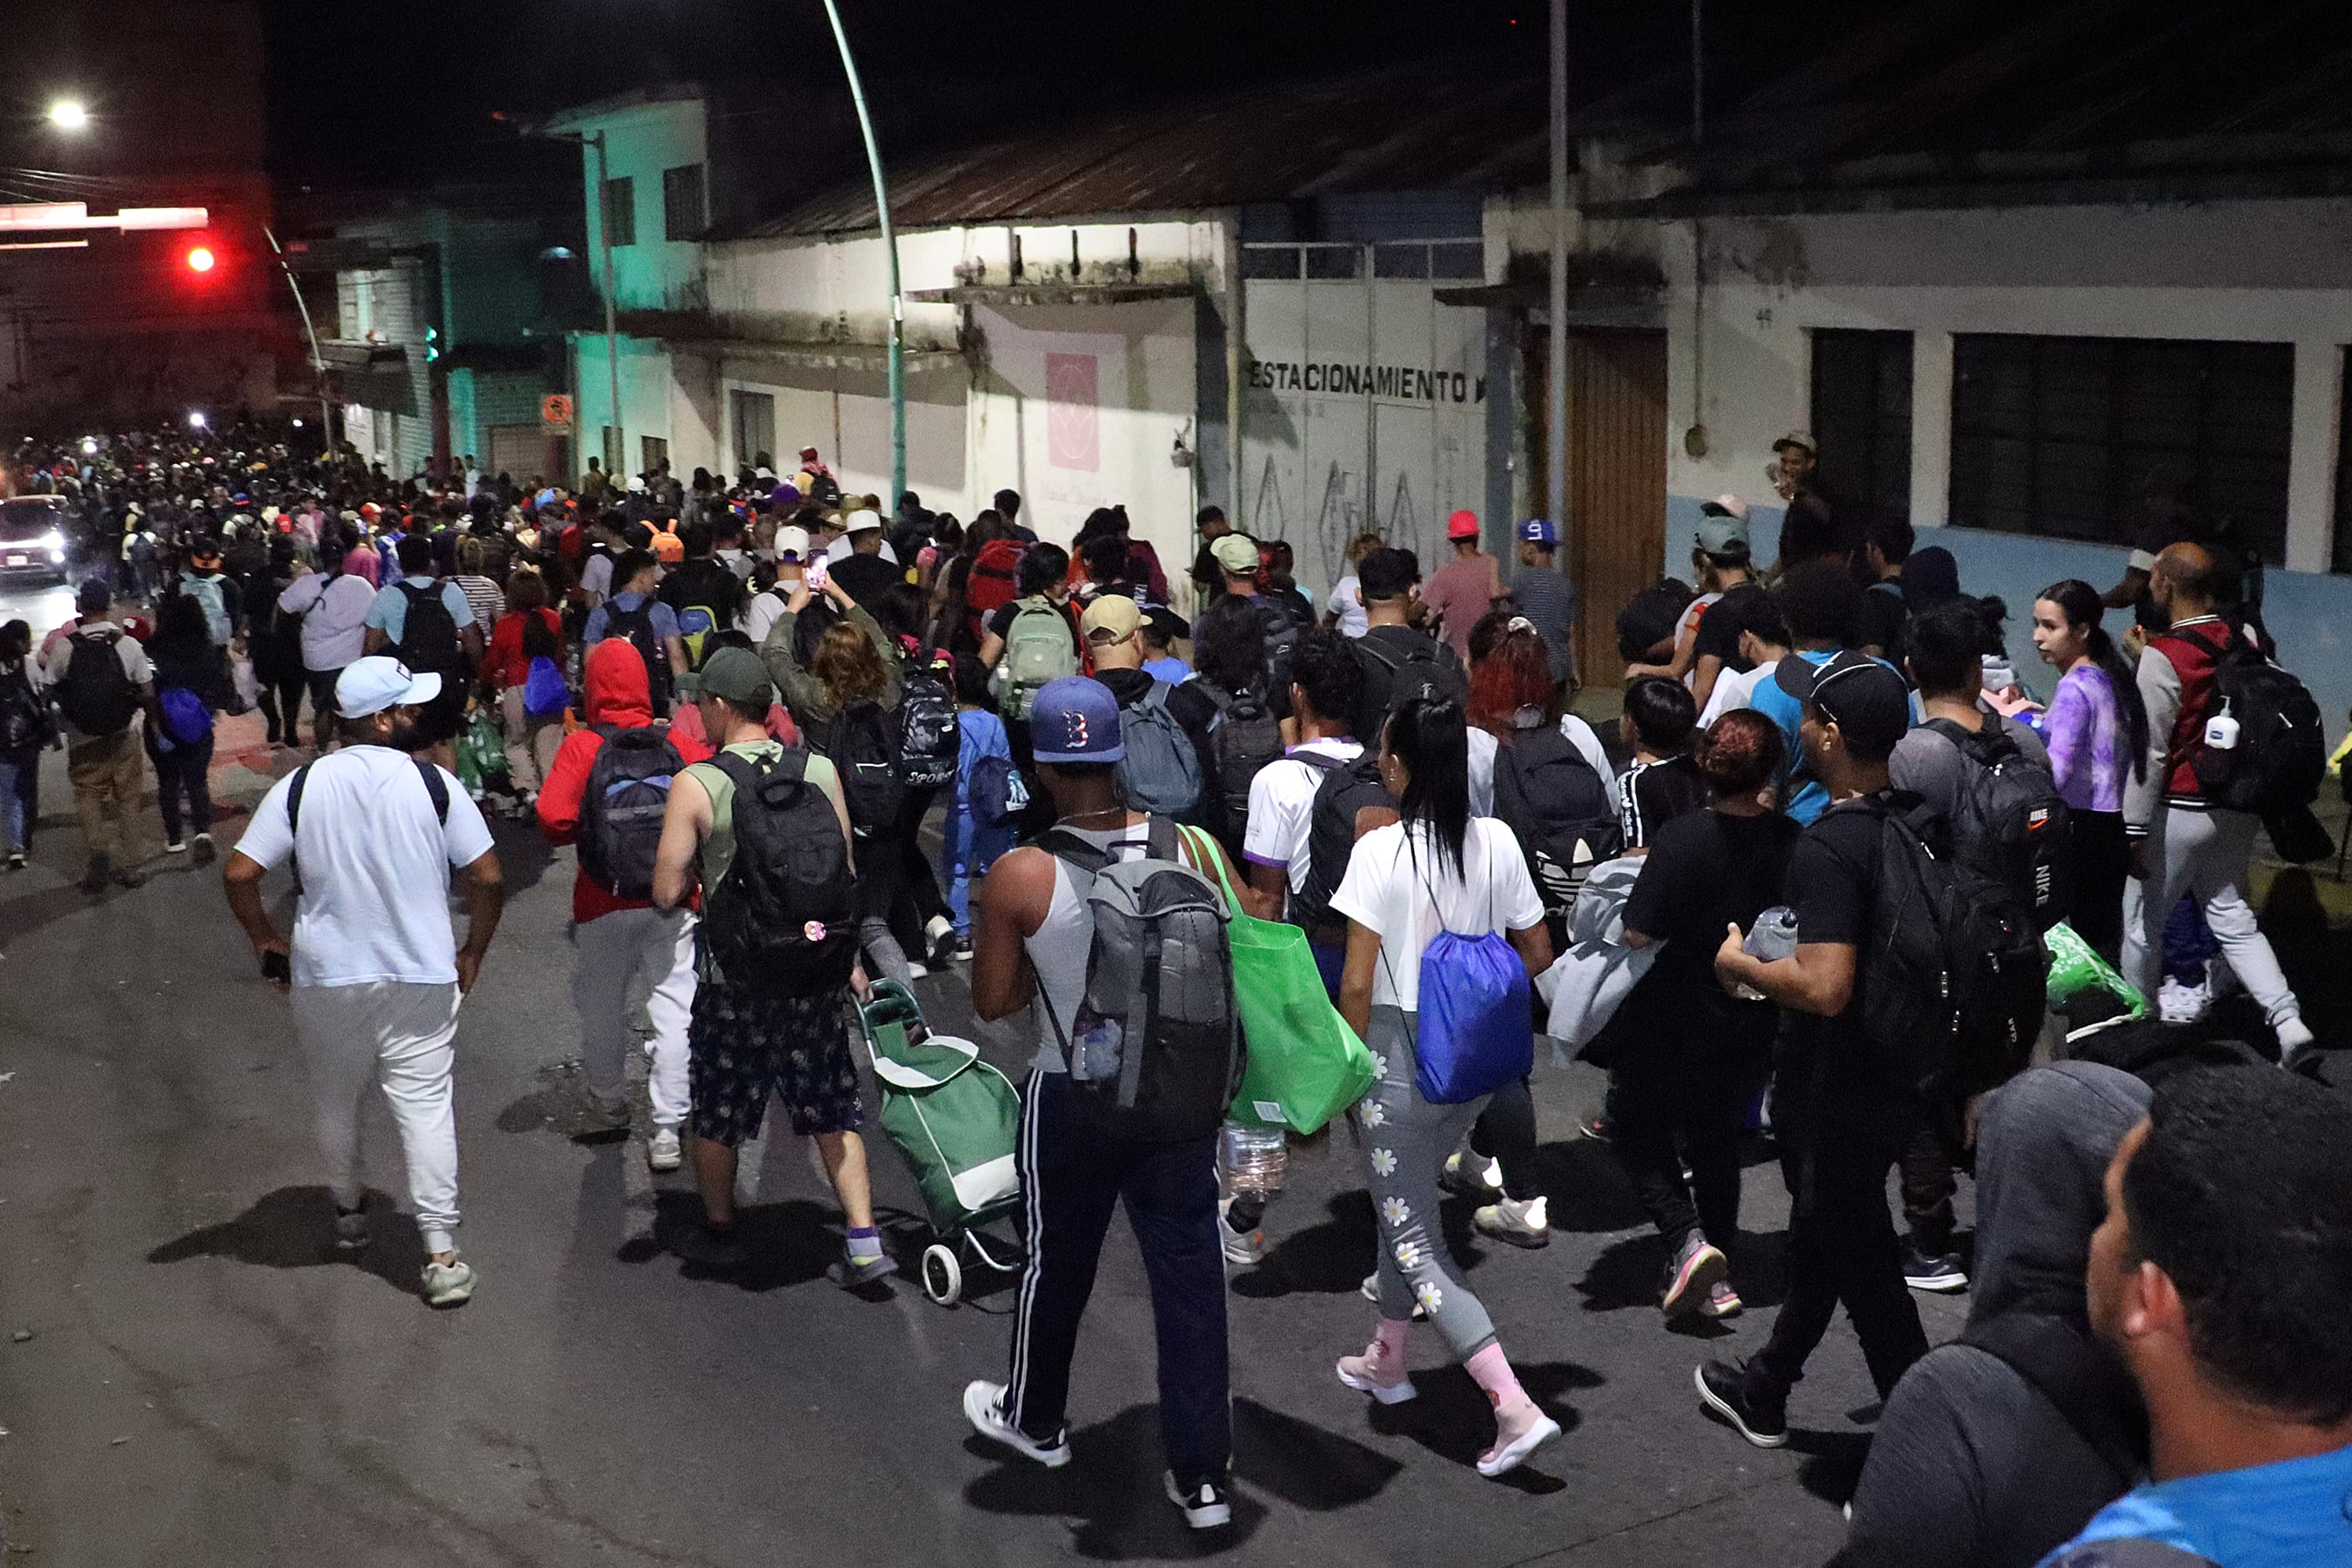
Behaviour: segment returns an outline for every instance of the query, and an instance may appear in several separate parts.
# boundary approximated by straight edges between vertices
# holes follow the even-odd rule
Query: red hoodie
[[[646,670],[641,656],[626,638],[614,637],[596,644],[589,650],[584,671],[586,725],[605,725],[625,730],[653,723]],[[565,738],[536,800],[541,832],[557,846],[577,842],[583,795],[603,736],[593,728],[583,727]],[[651,900],[621,899],[592,879],[583,868],[576,873],[573,893],[573,921],[584,923],[617,910],[651,907]],[[707,760],[712,753],[707,745],[688,736],[672,732],[671,742],[687,763]]]

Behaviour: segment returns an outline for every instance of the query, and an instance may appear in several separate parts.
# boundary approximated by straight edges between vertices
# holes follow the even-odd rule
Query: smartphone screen
[[[804,579],[812,593],[823,590],[828,576],[828,561],[821,552],[808,563],[804,571]]]

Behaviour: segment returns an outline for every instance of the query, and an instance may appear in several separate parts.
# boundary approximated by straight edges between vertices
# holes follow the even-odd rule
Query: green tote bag
[[[1239,1123],[1312,1134],[1360,1099],[1376,1079],[1371,1053],[1330,1003],[1303,929],[1285,923],[1258,920],[1244,913],[1223,866],[1206,833],[1188,826],[1183,830],[1201,865],[1215,867],[1231,915],[1228,931],[1234,982],[1247,1049],[1247,1068],[1229,1115]]]

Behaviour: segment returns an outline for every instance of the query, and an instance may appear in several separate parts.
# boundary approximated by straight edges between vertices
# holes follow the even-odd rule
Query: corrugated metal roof
[[[1364,192],[1506,187],[1541,167],[1546,110],[1542,80],[1474,77],[1412,67],[1331,80],[1272,86],[1140,110],[889,166],[893,221],[903,230],[974,223],[1190,211]],[[753,238],[869,230],[877,225],[870,185],[861,178],[750,228]]]
[[[2352,5],[2327,0],[1934,0],[1887,10],[1877,23],[1825,42],[1815,57],[1712,115],[1691,184],[1658,205],[1688,205],[1701,196],[1936,184],[2059,180],[2342,165],[2352,144]]]

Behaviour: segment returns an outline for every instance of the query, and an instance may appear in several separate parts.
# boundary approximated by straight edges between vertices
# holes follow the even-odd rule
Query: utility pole
[[[1549,517],[1565,544],[1568,539],[1567,495],[1568,342],[1567,325],[1568,88],[1568,62],[1566,0],[1551,0],[1549,49],[1550,88],[1549,133],[1550,192],[1549,314],[1548,367],[1546,503]]]
[[[628,463],[618,368],[614,268],[608,211],[610,185],[605,133],[600,131],[582,137],[582,142],[594,151],[598,178],[596,208],[602,266],[604,337],[608,378],[609,409],[614,437],[613,448],[604,453],[609,482],[625,489],[625,466]]]
[[[826,13],[835,35],[862,133],[875,193],[880,237],[887,256],[890,298],[890,318],[887,362],[887,385],[892,418],[892,488],[888,504],[894,509],[907,487],[906,406],[904,372],[904,298],[899,260],[877,137],[855,60],[835,0],[824,0]]]
[[[334,456],[334,438],[328,374],[311,317],[295,275],[286,258],[284,251],[270,227],[265,224],[262,230],[276,257],[292,292],[311,351],[320,402],[323,456],[331,463]]]

